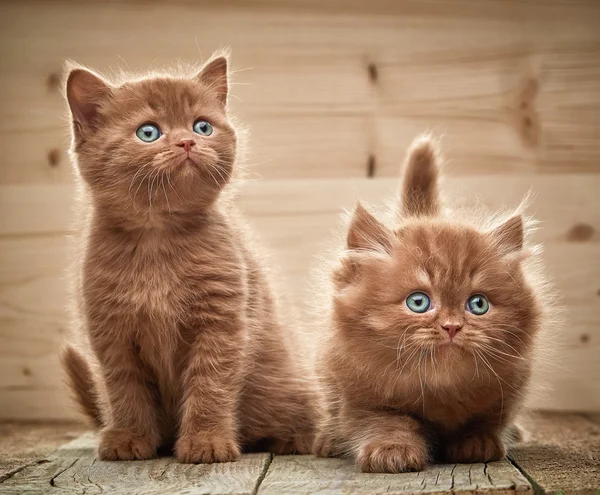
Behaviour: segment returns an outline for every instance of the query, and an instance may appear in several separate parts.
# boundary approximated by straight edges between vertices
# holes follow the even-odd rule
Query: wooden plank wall
[[[600,155],[600,4],[595,0],[441,0],[419,1],[298,0],[146,1],[107,2],[22,0],[0,2],[0,354],[0,418],[70,418],[55,354],[65,331],[64,246],[70,218],[71,172],[66,154],[68,122],[60,84],[65,57],[109,73],[122,69],[134,71],[165,67],[176,62],[196,64],[222,46],[232,47],[235,74],[232,104],[237,115],[251,130],[249,162],[253,178],[242,196],[242,206],[277,258],[300,300],[312,260],[335,226],[342,206],[350,207],[358,196],[377,202],[391,191],[406,146],[416,134],[429,129],[443,136],[451,196],[474,191],[493,207],[515,203],[532,186],[538,195],[532,211],[544,221],[538,238],[547,244],[546,259],[568,305],[564,343],[557,365],[549,372],[556,392],[533,399],[534,406],[600,411],[600,318],[599,301]]]

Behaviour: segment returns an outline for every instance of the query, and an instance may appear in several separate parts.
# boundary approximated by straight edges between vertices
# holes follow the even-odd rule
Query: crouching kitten
[[[225,462],[237,459],[241,449],[260,445],[279,453],[307,453],[313,440],[313,400],[291,328],[283,323],[261,254],[235,212],[227,186],[236,166],[236,132],[227,114],[228,77],[226,57],[216,57],[194,76],[154,75],[113,84],[82,67],[71,70],[65,88],[73,122],[72,155],[81,192],[80,206],[84,220],[77,249],[74,290],[74,342],[66,348],[62,359],[79,403],[100,429],[99,457],[108,460],[153,458],[159,446],[172,446],[179,461],[197,463]]]
[[[536,336],[547,313],[549,294],[536,267],[535,250],[524,242],[528,223],[519,212],[505,217],[484,218],[472,212],[442,211],[438,190],[439,152],[427,138],[420,138],[409,150],[400,201],[397,207],[393,226],[386,225],[359,204],[354,212],[347,235],[347,247],[332,275],[333,291],[330,329],[318,364],[327,412],[313,447],[317,456],[351,455],[363,472],[397,472],[420,470],[430,461],[471,463],[498,460],[506,454],[507,438],[516,433],[513,422],[531,373]]]

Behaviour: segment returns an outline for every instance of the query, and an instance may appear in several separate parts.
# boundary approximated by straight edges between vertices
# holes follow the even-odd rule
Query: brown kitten
[[[73,119],[73,158],[82,194],[82,207],[87,204],[74,284],[76,305],[73,323],[81,345],[67,347],[62,359],[81,407],[101,427],[99,454],[102,459],[143,459],[155,456],[158,446],[174,444],[176,457],[183,462],[203,463],[232,461],[239,457],[241,448],[252,448],[259,443],[278,453],[307,453],[313,440],[313,401],[307,376],[289,326],[284,325],[261,255],[236,214],[229,195],[222,191],[230,181],[236,161],[236,134],[227,112],[228,75],[226,58],[217,56],[195,76],[154,75],[113,85],[94,73],[77,67],[70,72],[65,90]]]
[[[322,380],[327,413],[313,447],[317,456],[352,455],[363,472],[396,472],[420,470],[430,461],[470,463],[497,460],[506,454],[506,438],[517,435],[513,422],[531,373],[536,337],[546,313],[548,293],[538,273],[532,249],[524,244],[526,222],[519,212],[500,222],[488,219],[482,223],[472,216],[461,217],[459,211],[442,212],[438,190],[439,153],[430,140],[421,137],[410,149],[394,229],[385,225],[359,204],[354,213],[347,235],[347,248],[333,273],[332,328],[323,347],[318,365]]]

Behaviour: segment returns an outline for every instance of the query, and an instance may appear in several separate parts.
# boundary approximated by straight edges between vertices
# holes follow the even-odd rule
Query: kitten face
[[[226,114],[227,69],[224,59],[217,59],[210,64],[194,79],[159,77],[130,82],[115,88],[87,71],[76,70],[71,73],[67,89],[74,120],[75,153],[77,154],[80,173],[89,186],[95,199],[105,207],[136,214],[195,211],[205,208],[214,201],[231,176],[236,150],[236,136]]]
[[[424,354],[435,354],[437,362],[452,371],[452,366],[470,366],[474,364],[473,356],[502,364],[521,359],[529,350],[538,312],[535,299],[523,276],[519,259],[506,254],[499,245],[493,233],[481,233],[469,227],[452,225],[441,220],[412,220],[395,231],[386,231],[384,226],[377,234],[385,250],[351,252],[336,274],[337,288],[334,307],[337,326],[347,332],[350,339],[359,339],[364,345],[378,348],[383,355],[391,349],[401,361],[417,359]],[[371,247],[377,247],[377,240],[370,238]]]

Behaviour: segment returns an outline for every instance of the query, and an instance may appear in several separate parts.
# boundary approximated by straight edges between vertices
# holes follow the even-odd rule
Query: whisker
[[[183,203],[183,201],[179,195],[177,191],[171,181],[170,174],[167,170],[166,177],[167,175],[167,181],[172,190],[174,191],[180,202],[181,203]]]
[[[497,378],[500,389],[501,397],[501,402],[500,421],[502,417],[503,416],[504,404],[504,394],[502,384],[500,380],[501,380],[499,376],[489,363],[487,361],[484,357],[484,356],[480,354],[480,357],[482,360],[489,368],[494,374]]]
[[[170,216],[171,214],[171,209],[168,197],[164,183],[164,181],[165,171],[163,171],[161,175],[161,185],[164,193],[168,208],[169,214]]]
[[[140,182],[140,183],[134,194],[133,199],[134,204],[135,204],[135,200],[140,189],[145,180],[147,179],[152,172],[152,170],[150,170],[150,171],[146,173]]]
[[[483,348],[489,351],[490,351],[490,355],[496,355],[492,353],[494,353],[513,359],[525,360],[526,359],[521,356],[516,356],[509,353],[504,352],[488,344],[482,343],[478,344]],[[506,362],[510,362],[510,360],[505,360]]]

